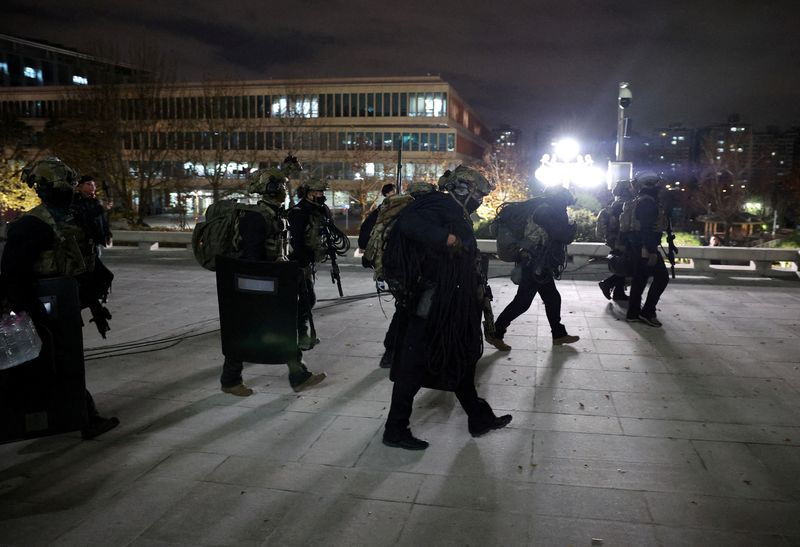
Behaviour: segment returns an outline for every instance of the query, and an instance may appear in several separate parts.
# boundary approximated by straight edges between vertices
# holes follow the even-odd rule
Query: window
[[[429,151],[428,138],[428,133],[422,133],[420,136],[420,140],[419,147],[421,151]]]
[[[350,117],[350,94],[342,94],[342,117]]]
[[[413,117],[417,116],[417,93],[409,93],[409,116]],[[422,115],[422,112],[419,113]]]
[[[391,115],[394,116],[398,116],[399,114],[399,94],[397,93],[393,93],[391,94],[392,102],[392,106]]]
[[[451,133],[447,134],[447,151],[455,151],[455,135],[454,133]]]
[[[371,117],[375,117],[375,95],[371,93],[367,94],[367,116]]]
[[[73,74],[72,79],[73,84],[80,85],[88,85],[89,82],[87,77],[79,75],[74,75]]]
[[[446,151],[447,136],[445,133],[439,133],[438,136],[438,151]]]
[[[407,94],[401,92],[400,97],[400,111],[399,115],[402,116],[408,116],[407,98]]]
[[[359,93],[359,116],[364,117],[368,116],[368,109],[366,99],[366,93]]]

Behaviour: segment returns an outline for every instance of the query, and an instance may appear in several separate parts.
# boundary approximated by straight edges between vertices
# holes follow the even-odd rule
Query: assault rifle
[[[340,274],[340,270],[337,261],[337,256],[345,256],[350,248],[350,242],[346,235],[337,228],[333,222],[332,216],[330,210],[326,207],[326,213],[321,226],[321,233],[327,257],[330,261],[330,273],[332,282],[337,285],[339,296],[342,297],[343,293]]]
[[[675,235],[672,228],[671,218],[671,212],[667,216],[667,242],[668,244],[667,257],[670,264],[671,277],[675,280],[675,266],[676,256],[679,252],[674,243]]]

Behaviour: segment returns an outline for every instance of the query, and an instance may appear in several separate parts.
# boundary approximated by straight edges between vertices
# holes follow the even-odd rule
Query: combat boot
[[[475,408],[468,416],[468,427],[470,434],[474,437],[479,437],[493,430],[502,428],[509,424],[512,420],[512,416],[507,414],[499,417],[495,415],[490,405],[484,399],[479,399]]]

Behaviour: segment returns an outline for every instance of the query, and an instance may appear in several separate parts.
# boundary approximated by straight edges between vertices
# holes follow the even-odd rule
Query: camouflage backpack
[[[490,234],[496,239],[497,253],[499,259],[508,262],[515,262],[519,260],[520,245],[524,238],[527,221],[538,207],[543,204],[543,200],[539,197],[521,202],[505,202],[498,208],[497,215],[490,225]]]
[[[195,258],[202,267],[211,271],[215,271],[215,259],[217,255],[231,255],[234,250],[234,230],[235,214],[237,202],[233,200],[223,200],[214,203],[207,208],[205,215],[206,220],[196,224],[192,236],[192,247]]]
[[[388,197],[384,199],[369,240],[364,255],[364,260],[375,268],[374,280],[384,280],[383,255],[385,250],[389,235],[401,211],[408,205],[415,200],[411,195],[403,194]]]

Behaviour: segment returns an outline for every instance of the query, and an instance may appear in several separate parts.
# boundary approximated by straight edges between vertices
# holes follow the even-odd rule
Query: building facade
[[[448,167],[479,162],[490,149],[490,131],[450,84],[436,76],[404,78],[368,78],[186,83],[168,84],[144,94],[137,84],[118,85],[111,95],[90,85],[77,89],[73,86],[8,87],[0,89],[0,117],[20,119],[41,134],[57,120],[78,120],[92,117],[95,110],[113,110],[121,152],[133,172],[152,170],[162,182],[152,201],[156,207],[167,208],[170,198],[164,193],[175,180],[201,198],[203,208],[212,192],[209,181],[229,192],[243,187],[247,174],[260,167],[279,165],[289,154],[296,156],[304,166],[304,175],[328,178],[337,192],[333,200],[348,208],[351,194],[359,196],[357,200],[362,205],[364,192],[375,193],[382,183],[396,180],[399,163],[401,181],[420,179],[435,181]],[[113,101],[113,109],[97,101]]]

